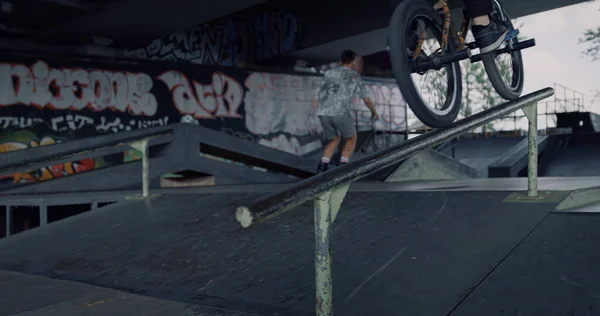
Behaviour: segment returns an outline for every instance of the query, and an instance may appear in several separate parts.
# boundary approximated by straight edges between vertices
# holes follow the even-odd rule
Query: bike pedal
[[[508,32],[505,38],[506,41],[509,41],[515,38],[516,38],[519,33],[519,31],[517,28],[516,30],[512,30]]]

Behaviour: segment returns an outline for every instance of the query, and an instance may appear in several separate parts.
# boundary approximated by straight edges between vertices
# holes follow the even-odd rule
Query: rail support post
[[[537,102],[535,102],[523,108],[523,111],[528,120],[528,191],[528,197],[538,197],[538,132],[537,120],[538,116],[537,109]]]
[[[130,144],[131,147],[141,152],[142,152],[142,197],[149,197],[149,168],[148,145],[148,139],[144,139]]]
[[[13,213],[12,206],[10,205],[6,205],[6,210],[5,208],[6,216],[5,214],[6,223],[5,221],[6,228],[5,237],[9,237],[10,236],[12,232],[13,220]]]
[[[314,205],[315,217],[314,221],[315,229],[315,266],[316,288],[316,316],[333,316],[332,278],[331,255],[331,225],[334,221],[340,209],[344,198],[349,188],[349,185],[342,186],[317,196],[314,201]]]
[[[40,223],[40,227],[45,225],[48,224],[48,206],[46,203],[42,202],[39,207],[40,207],[39,213]]]

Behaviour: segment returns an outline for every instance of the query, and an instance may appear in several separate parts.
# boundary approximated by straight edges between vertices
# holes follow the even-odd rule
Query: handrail
[[[23,171],[28,171],[40,169],[44,167],[90,158],[95,158],[117,153],[121,153],[132,148],[131,143],[121,143],[116,145],[103,147],[92,150],[79,151],[75,153],[62,156],[56,159],[51,159],[29,164],[20,164],[19,166],[0,169],[0,176],[11,174]],[[147,137],[152,141],[152,146],[156,145],[160,145],[172,142],[175,137],[171,134],[165,134],[163,135]],[[0,190],[2,187],[0,184]]]
[[[451,127],[444,129],[437,129],[402,143],[364,157],[302,181],[287,189],[258,199],[247,206],[239,206],[236,211],[236,219],[243,228],[248,228],[256,223],[280,214],[296,206],[304,203],[318,195],[350,183],[392,165],[396,162],[414,153],[497,119],[551,96],[555,91],[551,88],[546,88],[481,112],[456,122]]]
[[[79,139],[68,142],[13,151],[0,154],[0,169],[14,168],[28,165],[33,163],[42,162],[51,159],[58,159],[62,157],[87,151],[94,150],[104,147],[109,147],[139,140],[145,138],[170,134],[174,132],[174,125],[154,127],[108,135],[102,135]],[[26,150],[27,155],[23,155]]]

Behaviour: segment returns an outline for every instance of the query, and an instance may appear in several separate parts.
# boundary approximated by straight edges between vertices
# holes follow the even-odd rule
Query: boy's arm
[[[367,98],[363,98],[363,100],[371,112],[372,113],[372,117],[377,120],[379,117],[374,104],[370,99],[371,98],[365,97]]]
[[[366,95],[366,92],[361,80],[358,74],[355,78],[356,89],[357,91],[356,92],[358,95],[364,102],[371,112],[374,119],[378,119],[379,117],[374,104],[370,98]]]

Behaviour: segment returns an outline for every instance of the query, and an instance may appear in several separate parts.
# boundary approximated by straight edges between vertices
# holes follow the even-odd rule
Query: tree
[[[481,62],[472,63],[468,60],[461,63],[461,71],[463,75],[463,92],[462,105],[460,115],[463,117],[467,117],[473,114],[490,108],[503,102],[503,100],[493,87]],[[493,121],[483,126],[484,135],[488,131],[496,131]],[[499,69],[502,73],[502,77],[510,77],[509,69],[501,67]],[[513,25],[518,29],[522,29],[524,23],[520,23],[516,20],[513,20]],[[474,40],[471,33],[467,37],[468,42]],[[522,42],[525,38],[520,34],[517,39]]]
[[[583,52],[584,55],[591,59],[592,63],[593,62],[600,60],[600,26],[595,29],[588,29],[583,32],[583,38],[580,38],[579,43],[582,44],[587,45]],[[600,102],[600,88],[591,91],[593,94],[593,98],[591,102],[592,103]]]
[[[583,37],[579,39],[579,44],[583,44],[589,46],[582,53],[593,61],[592,62],[596,61],[600,59],[600,25],[595,29],[588,29],[583,32]],[[592,2],[596,0],[592,0],[588,2]]]
[[[600,59],[600,26],[595,29],[587,29],[583,34],[583,38],[580,39],[580,44],[585,44],[589,46],[583,51],[583,54],[592,59],[592,61],[596,61]]]

